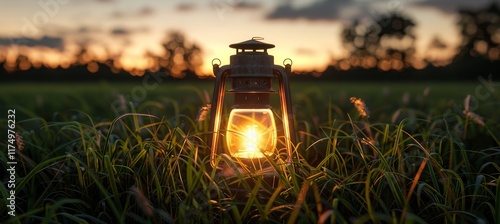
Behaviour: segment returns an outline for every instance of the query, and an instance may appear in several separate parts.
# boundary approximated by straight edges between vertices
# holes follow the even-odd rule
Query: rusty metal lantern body
[[[292,107],[288,77],[291,72],[291,63],[284,66],[274,65],[274,56],[267,54],[267,49],[273,48],[275,45],[264,43],[254,38],[253,39],[228,46],[236,49],[236,54],[230,57],[230,64],[221,67],[217,64],[212,65],[216,79],[213,95],[209,130],[213,132],[209,142],[211,149],[211,166],[216,167],[215,159],[217,154],[224,153],[237,160],[244,161],[278,158],[287,163],[291,163],[292,155],[292,146],[295,141]],[[234,95],[234,100],[228,120],[223,117],[225,97],[228,93]],[[270,94],[279,94],[280,119],[275,119]],[[231,80],[232,88],[226,91],[226,83],[227,79]],[[278,80],[278,90],[273,90],[273,80]],[[282,128],[276,126],[281,123]],[[276,150],[277,146],[282,148]]]

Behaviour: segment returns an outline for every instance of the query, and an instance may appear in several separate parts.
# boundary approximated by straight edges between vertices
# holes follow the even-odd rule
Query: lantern
[[[257,37],[250,40],[228,46],[236,49],[236,54],[230,57],[230,64],[221,67],[217,64],[213,63],[213,70],[216,77],[213,95],[209,129],[212,133],[209,143],[211,147],[211,164],[213,168],[217,166],[215,161],[218,154],[224,153],[247,168],[252,164],[259,163],[261,168],[266,168],[266,161],[272,160],[281,163],[291,163],[292,155],[292,146],[295,140],[292,108],[288,76],[291,72],[291,59],[284,67],[274,64],[274,57],[268,54],[267,50],[274,47],[274,45],[262,42]],[[225,100],[226,95],[233,95],[232,105]],[[231,88],[226,91],[226,83],[231,80]],[[277,91],[272,83],[278,80]],[[277,93],[278,99],[274,97]]]

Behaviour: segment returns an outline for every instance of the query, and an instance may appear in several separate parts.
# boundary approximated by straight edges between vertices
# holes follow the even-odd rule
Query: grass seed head
[[[468,94],[464,100],[464,107],[463,114],[468,118],[472,120],[476,123],[482,126],[484,126],[485,125],[484,120],[481,116],[477,114],[470,110],[470,108],[471,96],[469,95]]]
[[[207,104],[206,106],[202,106],[200,109],[196,119],[196,122],[200,122],[205,120],[211,108],[211,104]]]
[[[401,110],[397,110],[393,115],[391,119],[391,122],[394,124],[397,122],[401,114]]]
[[[464,110],[463,112],[465,115],[467,117],[474,121],[476,123],[482,126],[484,126],[485,125],[484,120],[481,116],[471,111]]]
[[[363,117],[369,118],[370,113],[366,105],[362,99],[354,97],[351,97],[350,100],[351,104],[352,102],[353,104],[357,110],[360,116]]]
[[[469,95],[468,94],[464,100],[464,114],[465,112],[466,111],[470,111],[470,100],[471,96]]]
[[[24,142],[21,136],[16,132],[15,134],[16,144],[19,151],[22,151],[24,148]]]
[[[123,112],[127,111],[127,101],[124,95],[123,94],[119,94],[118,96],[119,106],[119,110],[120,108],[121,112]]]

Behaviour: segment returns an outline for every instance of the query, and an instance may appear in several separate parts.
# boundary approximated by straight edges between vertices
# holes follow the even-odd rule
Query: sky
[[[127,68],[143,68],[148,64],[142,56],[148,51],[161,55],[161,43],[169,31],[179,31],[185,35],[187,42],[199,45],[203,51],[203,73],[211,73],[211,60],[218,57],[223,65],[229,63],[229,57],[236,52],[227,46],[256,37],[263,37],[265,42],[275,44],[275,48],[268,51],[275,57],[275,64],[281,65],[284,59],[289,58],[293,60],[293,69],[322,71],[333,60],[348,56],[341,43],[340,34],[344,26],[349,24],[355,19],[372,20],[378,15],[387,13],[393,10],[401,11],[416,22],[417,56],[426,57],[431,53],[426,50],[433,38],[437,37],[447,46],[435,55],[444,58],[451,57],[460,41],[456,25],[458,17],[456,13],[458,8],[479,8],[498,0],[319,0],[285,0],[277,1],[255,0],[128,0],[3,0],[0,4],[0,57],[12,57],[20,51],[26,52],[34,58],[50,61],[55,64],[67,63],[71,54],[78,50],[80,45],[88,46],[90,51],[97,57],[120,54],[122,65]]]

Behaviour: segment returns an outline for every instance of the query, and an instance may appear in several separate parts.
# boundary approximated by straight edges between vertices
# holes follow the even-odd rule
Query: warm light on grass
[[[0,220],[5,223],[498,223],[500,219],[500,148],[498,124],[500,114],[495,113],[500,92],[495,92],[495,97],[479,102],[479,106],[464,108],[482,116],[485,125],[474,122],[461,111],[446,113],[450,102],[462,103],[467,94],[459,92],[454,96],[435,95],[439,90],[450,94],[457,84],[434,89],[428,98],[423,98],[422,91],[427,85],[413,84],[412,88],[421,85],[418,91],[410,92],[409,102],[401,104],[401,94],[390,93],[396,97],[371,97],[360,90],[338,94],[322,90],[308,91],[309,86],[296,87],[295,103],[300,106],[296,114],[301,140],[299,145],[294,146],[294,157],[290,165],[271,160],[267,161],[275,170],[276,186],[272,187],[262,176],[233,169],[233,175],[228,177],[217,175],[217,170],[210,167],[210,151],[205,142],[208,132],[207,120],[194,120],[200,107],[207,104],[195,88],[176,88],[172,85],[167,89],[173,92],[149,95],[146,101],[123,100],[121,113],[103,109],[110,106],[97,99],[118,97],[117,93],[103,93],[103,87],[96,91],[96,95],[82,94],[83,99],[72,96],[61,96],[57,102],[66,102],[73,108],[86,108],[87,112],[64,109],[68,104],[50,104],[51,91],[44,92],[42,87],[34,88],[42,99],[32,105],[26,104],[15,109],[19,118],[16,125],[23,147],[22,151],[17,151],[16,217],[7,216],[7,206],[0,207]],[[246,132],[242,147],[250,151],[258,148],[261,128],[247,123],[239,128],[240,136]],[[350,104],[350,95],[356,95],[370,103],[370,120],[358,116],[357,105]],[[229,168],[236,166],[230,154],[216,155],[216,164],[227,163]],[[9,193],[4,181],[0,186],[0,193],[5,199]],[[14,105],[11,98],[2,97],[0,105]],[[3,170],[6,166],[6,154],[0,152],[0,163]],[[239,186],[239,192],[225,185],[232,184]],[[192,103],[181,103],[188,94]],[[17,96],[21,97],[30,90],[22,89]],[[0,125],[6,127],[6,119],[0,119]],[[352,88],[366,88],[357,83]],[[46,108],[57,108],[50,114]],[[6,148],[6,142],[0,142],[0,147]],[[175,101],[165,95],[179,97]],[[399,118],[391,121],[396,112]]]

